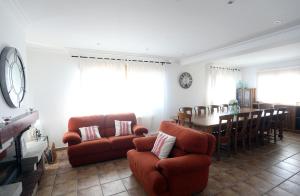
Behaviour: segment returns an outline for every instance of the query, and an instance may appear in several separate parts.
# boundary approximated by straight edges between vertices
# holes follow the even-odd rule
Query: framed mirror
[[[2,51],[0,57],[0,84],[2,93],[4,98],[6,102],[9,106],[14,108],[19,107],[24,98],[25,94],[25,74],[23,62],[21,57],[17,49],[15,48],[9,47],[5,47]]]

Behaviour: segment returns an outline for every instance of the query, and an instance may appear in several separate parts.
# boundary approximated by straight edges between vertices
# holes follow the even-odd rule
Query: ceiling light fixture
[[[274,19],[273,24],[280,24],[283,23],[279,20],[275,20]]]
[[[236,1],[232,0],[229,0],[227,3],[227,4],[231,5]]]

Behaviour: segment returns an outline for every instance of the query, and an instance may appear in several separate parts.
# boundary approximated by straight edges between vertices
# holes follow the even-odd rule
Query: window
[[[237,83],[240,79],[240,71],[237,69],[226,68],[218,67],[209,67],[208,70],[208,75],[207,96],[207,103],[208,105],[217,104],[222,104],[229,103],[230,100],[236,99],[236,87]]]
[[[281,69],[262,71],[258,72],[257,79],[257,100],[263,102],[272,103],[289,104],[293,105],[300,101],[300,92],[299,88],[300,82],[300,66],[295,68],[291,68]]]
[[[142,124],[149,128],[156,127],[163,117],[164,105],[164,75],[165,77],[164,67],[160,64],[137,62],[129,62],[105,60],[81,59],[80,64],[80,76],[81,84],[79,101],[81,108],[81,114],[85,115],[98,114],[106,114],[128,112],[134,112]]]

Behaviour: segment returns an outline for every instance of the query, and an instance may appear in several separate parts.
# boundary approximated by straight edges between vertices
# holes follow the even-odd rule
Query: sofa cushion
[[[115,120],[124,121],[131,121],[131,130],[135,124],[136,126],[136,117],[134,113],[129,113],[125,114],[120,114],[106,115],[104,121],[104,127],[106,127],[100,133],[102,137],[102,132],[104,137],[108,137],[115,136]]]
[[[160,125],[160,130],[165,133],[176,137],[176,141],[175,146],[176,147],[188,153],[207,154],[208,148],[208,137],[206,133],[201,133],[200,131],[198,132],[192,129],[181,126],[178,126],[177,124],[166,121],[163,121]]]
[[[128,135],[126,136],[113,136],[108,138],[108,139],[111,144],[111,148],[115,150],[128,149],[132,149],[134,148],[133,139],[136,137],[133,135]]]
[[[74,117],[70,118],[68,124],[68,130],[71,131],[75,131],[79,133],[80,134],[79,128],[84,127],[94,126],[98,126],[98,127],[100,131],[100,135],[102,135],[101,130],[102,129],[104,128],[104,115],[94,115],[92,116]]]
[[[163,159],[168,157],[170,152],[172,149],[176,140],[176,137],[166,134],[162,132],[159,132],[153,147],[151,151],[153,153],[160,159]]]
[[[83,159],[85,155],[92,154],[96,154],[108,151],[112,150],[111,149],[111,145],[110,141],[106,138],[100,138],[100,139],[89,141],[82,142],[79,144],[71,146],[69,146],[68,151],[69,154],[72,154],[72,156],[82,156]]]
[[[82,141],[86,141],[95,140],[101,138],[100,134],[99,133],[98,127],[96,126],[92,126],[88,127],[83,127],[79,128],[81,135]]]
[[[132,133],[131,121],[123,121],[115,120],[115,136],[120,136],[131,135]]]

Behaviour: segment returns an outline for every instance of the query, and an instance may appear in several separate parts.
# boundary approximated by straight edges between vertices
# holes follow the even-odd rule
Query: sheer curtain
[[[207,103],[208,105],[217,104],[222,104],[229,103],[230,100],[235,99],[236,99],[236,90],[237,84],[241,77],[240,71],[236,69],[232,69],[224,67],[208,67],[207,94]]]
[[[297,102],[300,102],[300,93],[299,89],[300,81],[300,67],[295,67],[293,68],[287,68],[271,70],[262,71],[258,72],[257,77],[257,100],[263,102],[273,103],[288,104],[297,104]]]
[[[128,112],[135,112],[139,122],[151,129],[156,129],[163,117],[164,107],[164,96],[165,72],[164,67],[160,64],[137,62],[130,62],[90,59],[82,59],[80,63],[81,89],[80,102],[82,113],[86,115],[95,114],[104,114]]]

